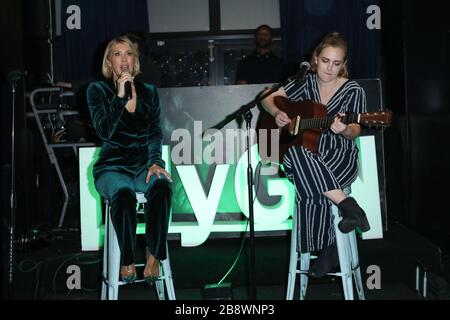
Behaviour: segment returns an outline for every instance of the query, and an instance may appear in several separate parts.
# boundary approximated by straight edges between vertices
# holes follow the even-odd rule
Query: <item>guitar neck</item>
[[[329,127],[333,122],[335,118],[336,117],[318,117],[316,118],[306,119],[302,119],[300,125],[300,130],[319,129],[324,129]],[[342,122],[346,124],[357,123],[359,123],[359,119],[360,115],[358,114],[347,114],[342,118]]]

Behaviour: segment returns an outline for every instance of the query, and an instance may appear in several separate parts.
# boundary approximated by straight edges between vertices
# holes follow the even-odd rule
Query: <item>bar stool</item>
[[[338,224],[342,218],[336,205],[332,204],[332,210],[339,261],[340,271],[335,273],[329,273],[326,275],[341,276],[345,300],[354,300],[353,287],[353,279],[354,279],[359,300],[365,300],[365,296],[361,276],[355,230],[345,234],[338,229]],[[308,281],[308,272],[310,265],[310,259],[318,258],[308,253],[300,253],[300,258],[297,249],[297,214],[294,213],[292,221],[292,230],[288,282],[286,300],[293,300],[295,287],[296,276],[299,274],[300,292],[299,300],[305,300]],[[350,188],[343,190],[348,196],[350,193]],[[300,263],[300,269],[297,268]]]
[[[101,300],[117,300],[118,298],[119,286],[126,284],[119,280],[120,276],[120,260],[121,254],[116,233],[110,217],[110,208],[109,201],[105,200],[106,209],[105,214],[104,247],[103,261],[102,284]],[[176,300],[173,283],[172,274],[167,243],[166,244],[167,258],[160,262],[160,275],[155,282],[155,286],[159,300],[165,300],[166,294],[165,296],[164,284],[167,290],[167,296],[169,300]],[[138,192],[136,195],[138,205],[141,204],[145,205],[147,201],[146,200],[143,193]],[[142,267],[146,264],[136,264],[136,267]],[[145,280],[141,279],[134,282],[142,282]],[[137,214],[143,214],[142,209]]]

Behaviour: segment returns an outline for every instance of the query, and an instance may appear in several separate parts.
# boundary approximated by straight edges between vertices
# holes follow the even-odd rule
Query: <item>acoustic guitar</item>
[[[278,129],[275,131],[279,138],[278,162],[282,161],[284,155],[291,146],[302,146],[308,149],[313,153],[317,153],[319,139],[321,134],[328,129],[336,117],[327,116],[327,109],[325,105],[312,101],[308,101],[292,102],[284,97],[278,96],[274,98],[275,105],[282,111],[285,112],[292,121],[284,127],[279,129],[274,119],[268,112],[262,111],[258,124],[258,139],[260,156],[263,161],[274,161],[272,153],[277,151],[272,149],[271,143],[272,137],[272,129]],[[347,114],[340,119],[345,124],[357,123],[364,126],[373,127],[386,127],[390,126],[392,115],[390,110],[377,112],[356,114]],[[267,138],[262,139],[260,135],[260,129],[267,129]]]

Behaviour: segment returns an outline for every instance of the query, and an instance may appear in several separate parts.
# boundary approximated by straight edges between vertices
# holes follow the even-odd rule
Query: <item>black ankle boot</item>
[[[336,243],[335,241],[333,244],[323,249],[320,253],[317,259],[308,272],[309,277],[315,278],[319,278],[324,276],[328,273],[332,271],[333,268],[337,266],[339,261]]]
[[[370,230],[370,226],[367,219],[366,215],[362,208],[358,205],[354,198],[349,197],[339,203],[338,207],[340,211],[343,219],[339,222],[338,226],[341,232],[346,233],[350,232],[358,227],[362,232],[366,232]]]

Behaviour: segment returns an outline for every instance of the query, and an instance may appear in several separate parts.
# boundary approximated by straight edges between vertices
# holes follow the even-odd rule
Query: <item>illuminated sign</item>
[[[198,246],[205,242],[211,232],[223,233],[232,232],[244,232],[246,228],[246,219],[234,220],[215,220],[216,216],[222,213],[239,213],[244,217],[248,217],[247,168],[247,152],[242,153],[237,164],[222,164],[216,165],[209,184],[204,183],[205,179],[199,169],[202,165],[179,165],[173,166],[169,158],[170,153],[169,146],[165,145],[163,149],[163,158],[167,165],[167,169],[175,179],[172,185],[173,194],[172,207],[173,213],[180,213],[194,215],[195,219],[181,222],[171,221],[169,228],[169,233],[180,234],[182,246]],[[92,172],[93,166],[98,156],[99,148],[91,147],[79,149],[80,199],[80,213],[82,250],[98,250],[103,244],[102,202],[95,189]],[[359,172],[357,180],[352,185],[352,195],[366,212],[372,229],[363,235],[363,239],[383,238],[376,155],[375,140],[374,136],[365,136],[357,139],[359,151]],[[275,177],[267,177],[267,194],[278,199],[276,203],[269,205],[261,203],[257,197],[254,202],[255,232],[291,230],[291,215],[294,210],[294,201],[295,193],[293,185],[285,178]],[[252,168],[256,168],[259,161],[257,145],[252,145]],[[140,234],[144,233],[144,225],[139,224],[137,232]],[[209,170],[209,165],[204,165]]]

